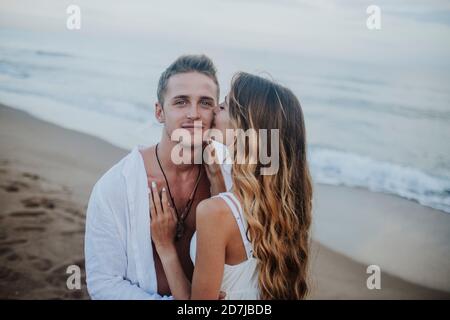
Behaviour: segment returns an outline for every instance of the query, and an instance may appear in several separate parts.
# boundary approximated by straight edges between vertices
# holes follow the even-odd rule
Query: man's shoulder
[[[106,218],[107,219],[115,218],[118,224],[124,223],[123,217],[125,217],[127,204],[127,186],[125,177],[123,173],[129,161],[132,161],[129,156],[134,152],[131,152],[121,159],[101,176],[94,186],[91,193],[87,210],[87,224],[92,225],[104,223]]]
[[[125,177],[124,172],[135,160],[133,156],[135,151],[133,150],[121,159],[103,174],[93,187],[93,193],[100,195],[100,194],[104,197],[110,196],[114,197],[118,191],[121,194],[126,186],[125,181]]]

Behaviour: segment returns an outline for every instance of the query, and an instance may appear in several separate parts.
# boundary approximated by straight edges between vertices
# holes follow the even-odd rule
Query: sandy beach
[[[127,152],[97,138],[62,128],[34,118],[25,113],[0,105],[0,299],[88,299],[84,276],[84,260],[83,255],[85,210],[92,186],[103,173],[124,156]],[[361,264],[314,241],[312,253],[312,286],[311,299],[450,299],[450,293],[432,289],[383,273],[381,290],[369,290],[366,286],[366,265]],[[356,195],[350,188],[318,186],[315,191],[319,192],[317,210],[330,210],[331,205],[342,211],[361,210],[364,204],[355,199]],[[81,290],[70,290],[66,288],[67,267],[74,264],[80,266],[83,276]],[[382,209],[382,201],[389,201],[390,196],[377,194],[376,199]],[[363,190],[358,190],[364,197],[373,198],[373,193]],[[336,198],[345,199],[334,204],[320,202]],[[420,206],[416,205],[413,210],[421,211]],[[377,208],[372,208],[370,212],[376,212]]]

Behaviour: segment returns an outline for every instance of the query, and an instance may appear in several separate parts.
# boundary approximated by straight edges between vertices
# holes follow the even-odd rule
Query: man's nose
[[[199,116],[198,108],[194,103],[189,109],[188,118],[192,119],[196,119],[200,117]]]

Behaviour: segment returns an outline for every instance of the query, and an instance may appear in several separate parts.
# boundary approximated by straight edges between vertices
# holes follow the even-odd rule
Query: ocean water
[[[228,89],[232,73],[241,70],[269,76],[291,88],[300,99],[305,114],[310,164],[314,181],[325,184],[364,187],[372,191],[394,194],[450,214],[450,74],[438,69],[413,70],[403,67],[396,68],[298,55],[209,46],[205,53],[213,58],[219,70],[222,98]],[[76,35],[66,36],[53,32],[41,33],[4,28],[0,32],[0,102],[27,111],[38,117],[54,123],[100,137],[118,146],[130,149],[138,143],[149,144],[158,141],[162,127],[154,120],[153,113],[158,78],[163,69],[179,55],[188,52],[200,52],[198,47],[178,43],[162,42],[157,38],[140,39]]]

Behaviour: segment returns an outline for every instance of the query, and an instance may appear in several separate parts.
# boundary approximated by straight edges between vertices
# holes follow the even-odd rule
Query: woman
[[[227,299],[304,299],[308,292],[307,280],[309,249],[309,232],[311,221],[312,187],[307,161],[304,119],[300,103],[290,90],[269,80],[246,73],[238,73],[233,79],[230,92],[224,101],[215,112],[215,127],[225,133],[225,129],[269,129],[279,129],[279,170],[271,175],[261,175],[264,165],[258,160],[255,164],[250,161],[254,155],[251,147],[236,149],[244,152],[239,162],[233,159],[232,172],[233,187],[230,192],[225,192],[201,202],[196,209],[196,230],[191,242],[191,256],[195,262],[192,285],[183,273],[173,242],[176,222],[176,217],[168,201],[166,190],[162,190],[160,199],[157,188],[153,188],[151,205],[152,223],[152,238],[163,264],[174,299],[218,299],[220,291],[225,291]],[[236,146],[246,141],[246,137],[242,134],[225,143]],[[215,178],[211,176],[211,183],[216,185]],[[258,143],[257,149],[265,146]]]

